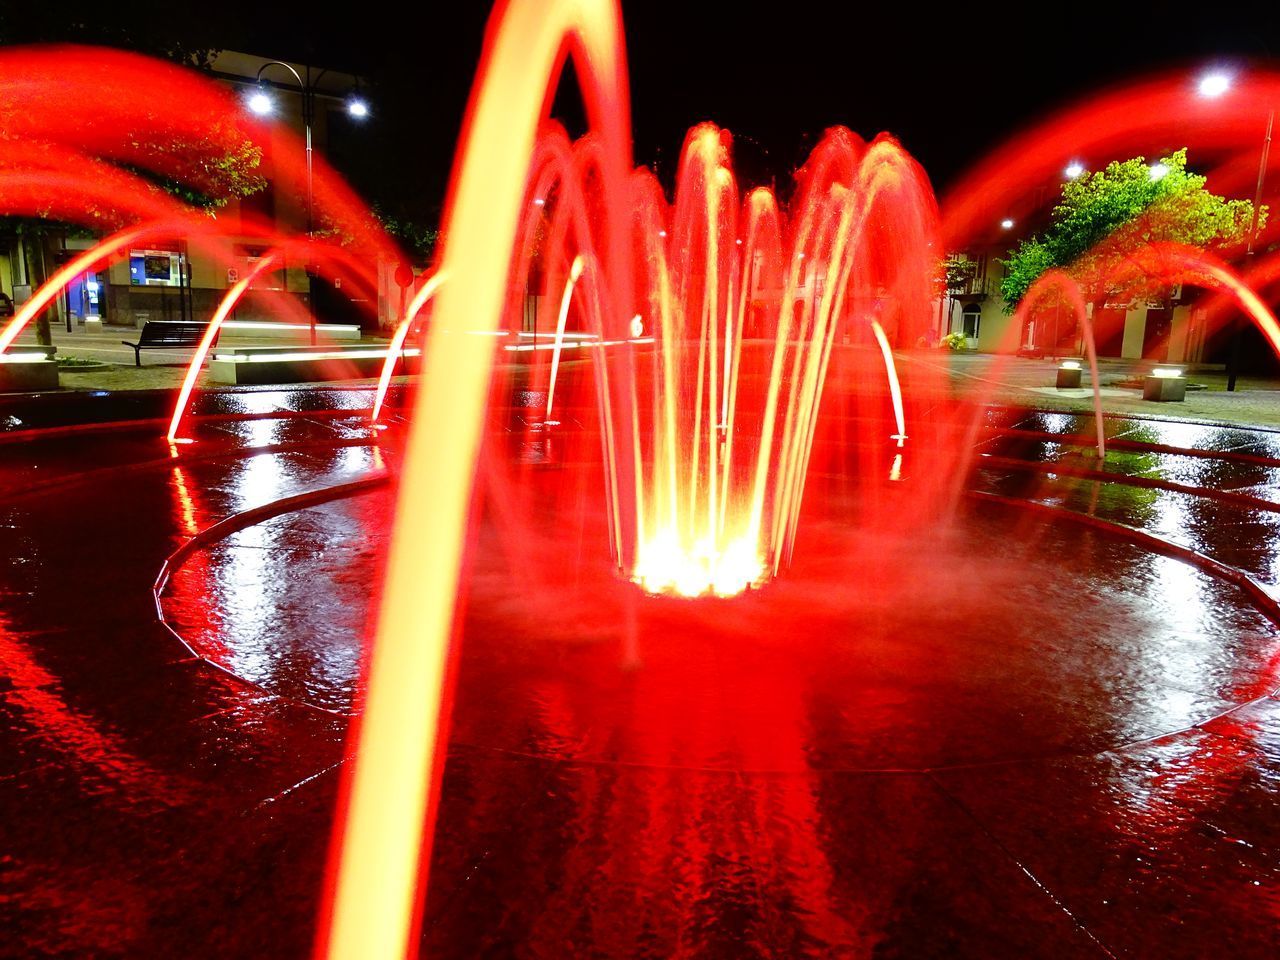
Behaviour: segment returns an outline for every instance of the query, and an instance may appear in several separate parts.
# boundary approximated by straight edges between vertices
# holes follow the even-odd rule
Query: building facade
[[[230,286],[246,275],[267,251],[260,240],[246,234],[233,242],[232,260],[214,262],[180,237],[155,237],[127,251],[107,267],[83,274],[70,283],[51,309],[52,322],[74,326],[91,319],[122,327],[139,327],[148,320],[208,319]],[[316,156],[330,156],[334,142],[353,135],[353,124],[347,115],[347,98],[361,83],[355,75],[290,62],[287,67],[271,59],[233,51],[220,51],[210,64],[214,78],[230,87],[248,110],[247,96],[261,85],[272,97],[273,133],[264,146],[260,172],[267,180],[266,188],[243,199],[232,199],[215,211],[220,221],[236,225],[249,216],[275,224],[280,230],[304,235],[308,224],[307,196],[276,189],[272,160],[284,151],[302,150],[303,94],[288,66],[293,68],[313,90],[312,143]],[[236,309],[239,319],[278,320],[280,296],[286,292],[304,313],[314,309],[325,321],[376,323],[377,304],[354,303],[329,281],[309,277],[303,262],[287,262],[283,271],[269,271],[257,278]],[[57,266],[98,243],[98,238],[67,230],[51,229],[40,234],[0,233],[0,311],[7,300],[20,305]]]
[[[1040,355],[1084,354],[1083,330],[1069,307],[1050,302],[1023,322],[1009,313],[999,287],[1005,275],[999,248],[990,248],[952,254],[948,261],[964,265],[952,273],[959,278],[939,301],[939,334],[962,333],[968,349],[988,353],[1018,353]],[[1167,291],[1162,300],[1111,302],[1087,305],[1099,356],[1162,363],[1196,364],[1221,362],[1222,337],[1210,337],[1203,309],[1193,292],[1180,286]]]

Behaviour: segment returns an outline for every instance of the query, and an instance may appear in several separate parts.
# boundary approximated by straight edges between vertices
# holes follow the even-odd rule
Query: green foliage
[[[373,213],[386,232],[397,240],[407,253],[423,261],[427,260],[439,239],[439,230],[411,218],[391,215],[375,205]]]
[[[1159,160],[1167,172],[1157,179],[1143,157],[1111,163],[1104,169],[1063,184],[1062,198],[1052,211],[1052,224],[1044,235],[1023,240],[1003,263],[1007,271],[1000,288],[1010,314],[1036,279],[1053,266],[1068,270],[1092,298],[1105,295],[1105,278],[1109,267],[1127,252],[1147,243],[1174,242],[1202,248],[1221,249],[1245,243],[1251,226],[1254,206],[1247,200],[1228,200],[1205,189],[1206,177],[1187,172],[1185,147]],[[1263,207],[1259,221],[1265,220],[1266,211]]]
[[[965,335],[961,332],[957,331],[946,334],[939,341],[939,347],[945,347],[955,352],[963,351],[967,349],[967,341]]]
[[[946,290],[951,291],[961,290],[975,277],[978,263],[962,254],[951,254],[942,263],[943,280]]]
[[[122,165],[130,172],[150,182],[188,205],[211,211],[224,207],[231,199],[241,199],[264,189],[267,185],[266,178],[258,172],[262,159],[262,150],[246,138],[228,150],[216,145],[211,139],[196,142],[173,140],[131,144],[145,155],[148,166],[142,166],[136,163]],[[170,172],[165,175],[156,174],[154,170],[162,167]]]

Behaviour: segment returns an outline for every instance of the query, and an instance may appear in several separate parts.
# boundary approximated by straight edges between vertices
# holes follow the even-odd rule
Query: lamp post
[[[1246,257],[1252,260],[1259,234],[1261,204],[1271,142],[1275,111],[1272,107],[1268,112],[1266,126],[1261,150],[1258,174],[1253,202],[1252,222],[1247,241]],[[1232,324],[1233,328],[1227,366],[1228,377],[1227,390],[1233,392],[1236,388],[1240,358],[1242,331],[1239,318],[1235,317]],[[1198,89],[1201,96],[1214,99],[1230,90],[1232,78],[1228,73],[1217,71],[1205,75],[1199,80]]]
[[[1253,204],[1252,222],[1245,256],[1250,259],[1254,258],[1260,223],[1260,210],[1274,122],[1274,107],[1268,113]],[[1229,362],[1227,391],[1235,391],[1239,367],[1242,333],[1238,316],[1235,320]]]
[[[312,78],[310,66],[304,67],[305,76],[289,63],[277,60],[269,60],[260,65],[255,78],[256,90],[248,100],[249,109],[260,117],[273,113],[274,105],[263,78],[270,67],[283,67],[296,81],[301,98],[301,109],[305,138],[306,196],[306,231],[309,242],[314,239],[313,152],[312,125],[315,119],[316,85],[328,70],[322,70]],[[317,320],[315,306],[315,276],[312,264],[308,263],[306,267],[308,282],[308,307],[310,315],[310,339],[313,346],[317,343]],[[353,118],[363,120],[369,116],[369,108],[366,102],[357,96],[346,98],[347,113]]]

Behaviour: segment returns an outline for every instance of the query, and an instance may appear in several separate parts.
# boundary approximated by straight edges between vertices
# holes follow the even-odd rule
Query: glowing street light
[[[1208,98],[1215,98],[1227,92],[1231,88],[1232,78],[1228,73],[1220,71],[1212,71],[1202,76],[1198,84],[1198,91],[1201,96]]]
[[[1272,106],[1268,111],[1265,133],[1262,146],[1256,188],[1253,203],[1253,217],[1245,256],[1253,258],[1259,233],[1261,204],[1273,130],[1275,110]],[[1232,85],[1233,77],[1225,71],[1213,70],[1203,75],[1198,82],[1198,90],[1201,97],[1216,98],[1226,93]],[[1227,366],[1228,379],[1226,390],[1231,392],[1235,391],[1238,376],[1241,333],[1238,321],[1233,321],[1233,330]]]
[[[274,102],[270,96],[263,90],[258,90],[249,97],[247,103],[250,110],[255,114],[261,116],[265,116],[271,114],[274,109]]]
[[[257,88],[247,101],[249,109],[258,116],[266,116],[274,111],[274,103],[262,78],[271,67],[283,68],[296,82],[301,98],[302,116],[305,138],[306,182],[306,230],[309,241],[314,239],[313,154],[312,127],[315,118],[317,93],[316,85],[328,70],[322,70],[313,76],[310,67],[304,68],[305,76],[291,64],[277,60],[267,60],[258,68],[256,79]],[[315,306],[316,296],[315,277],[312,268],[307,267],[309,293],[308,308],[311,314],[311,343],[315,346],[317,339]],[[367,102],[359,96],[351,96],[345,101],[348,115],[356,119],[366,119],[370,112]]]
[[[1065,169],[1065,174],[1068,179],[1075,180],[1084,174],[1086,168],[1078,161],[1072,161]]]
[[[1151,180],[1156,181],[1162,180],[1170,172],[1170,168],[1162,163],[1158,162],[1149,166],[1149,175]]]
[[[1010,230],[1015,226],[1015,222],[1012,218],[1006,218],[1001,221],[1000,225],[1002,229],[1006,230]]]

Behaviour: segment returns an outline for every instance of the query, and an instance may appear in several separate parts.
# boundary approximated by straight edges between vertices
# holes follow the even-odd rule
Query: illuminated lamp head
[[[274,103],[271,97],[262,89],[258,89],[250,95],[247,101],[248,108],[255,114],[259,116],[266,116],[271,114],[274,109]]]

